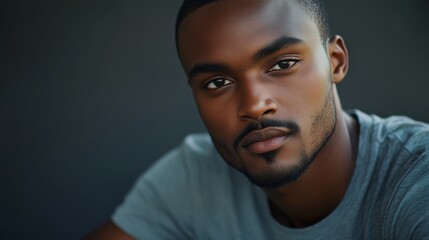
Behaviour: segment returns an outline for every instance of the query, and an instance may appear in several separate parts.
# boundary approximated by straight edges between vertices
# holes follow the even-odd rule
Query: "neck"
[[[274,189],[264,189],[270,201],[270,208],[273,216],[277,221],[286,226],[298,228],[313,225],[327,216],[337,207],[343,198],[346,192],[354,171],[357,145],[358,139],[358,126],[355,120],[341,111],[338,111],[336,128],[330,139],[318,155],[307,171],[297,181],[286,186]]]

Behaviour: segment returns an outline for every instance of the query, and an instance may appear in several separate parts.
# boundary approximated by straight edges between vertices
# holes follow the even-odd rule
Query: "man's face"
[[[320,38],[317,26],[299,5],[293,1],[226,0],[220,0],[206,5],[187,16],[181,24],[178,35],[180,57],[191,87],[202,119],[218,151],[227,163],[245,174],[256,184],[263,187],[277,187],[288,183],[297,179],[317,155],[319,151],[329,139],[335,129],[336,115],[335,95],[331,75],[329,58]]]

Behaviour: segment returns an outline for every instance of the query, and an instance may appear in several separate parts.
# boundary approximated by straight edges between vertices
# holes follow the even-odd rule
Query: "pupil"
[[[287,61],[283,61],[279,63],[279,67],[281,68],[285,68],[289,67],[289,62]]]
[[[224,80],[222,79],[218,79],[214,81],[214,85],[217,87],[223,86]]]

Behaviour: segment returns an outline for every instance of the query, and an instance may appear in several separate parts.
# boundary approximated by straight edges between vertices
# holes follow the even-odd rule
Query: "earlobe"
[[[335,35],[329,40],[328,47],[328,51],[331,67],[332,82],[336,84],[342,81],[346,75],[348,70],[348,53],[343,39],[341,36]]]

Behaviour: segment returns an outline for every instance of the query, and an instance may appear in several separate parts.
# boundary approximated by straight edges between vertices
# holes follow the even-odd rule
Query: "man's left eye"
[[[287,69],[291,67],[297,63],[298,61],[299,60],[291,59],[286,59],[288,60],[283,60],[278,62],[267,71],[269,72],[281,70]]]

